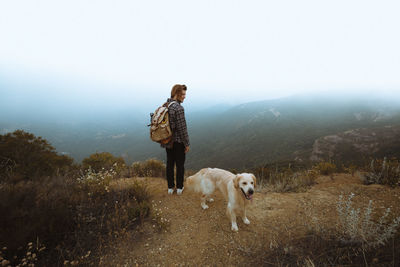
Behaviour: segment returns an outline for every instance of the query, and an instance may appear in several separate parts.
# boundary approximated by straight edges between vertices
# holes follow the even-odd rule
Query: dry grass
[[[322,219],[311,213],[301,215],[304,225],[299,225],[289,221],[281,224],[278,228],[272,230],[272,236],[261,238],[269,242],[260,242],[254,250],[240,250],[246,253],[250,260],[249,265],[277,266],[396,266],[400,261],[399,247],[400,243],[400,236],[399,230],[400,217],[393,216],[388,209],[382,213],[374,209],[371,200],[365,208],[355,208],[352,202],[353,194],[348,197],[341,196],[336,204],[337,210],[337,215],[334,221],[328,225],[321,225]]]
[[[312,170],[308,171],[303,171],[293,172],[290,168],[281,172],[277,172],[269,173],[268,177],[263,179],[259,179],[257,189],[257,191],[263,191],[283,193],[286,192],[303,192],[315,184],[317,173]]]
[[[386,157],[382,160],[372,160],[369,166],[366,167],[366,172],[361,176],[363,183],[368,185],[371,184],[379,184],[388,185],[393,187],[400,186],[400,164],[398,160],[394,158],[389,160],[388,161]]]

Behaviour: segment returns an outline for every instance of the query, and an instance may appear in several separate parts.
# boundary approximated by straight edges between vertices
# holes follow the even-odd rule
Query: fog
[[[138,121],[143,122],[148,120],[148,114],[164,102],[169,96],[172,85],[161,88],[132,87],[109,84],[103,84],[87,82],[77,82],[72,80],[50,78],[46,80],[22,78],[18,80],[3,76],[0,80],[1,97],[0,102],[0,122],[22,122],[26,123],[62,121],[66,123],[106,121],[113,123],[120,121]],[[323,98],[347,101],[356,101],[385,102],[389,105],[400,106],[400,90],[390,89],[364,89],[296,90],[290,90],[282,91],[270,89],[263,90],[249,95],[246,89],[224,95],[216,89],[208,88],[203,88],[187,83],[188,88],[187,97],[183,105],[188,114],[200,112],[213,108],[225,108],[244,103],[295,96],[300,100],[307,99],[311,101],[315,98]]]

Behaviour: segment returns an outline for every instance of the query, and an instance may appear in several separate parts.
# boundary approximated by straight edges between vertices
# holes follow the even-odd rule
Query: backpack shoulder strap
[[[177,101],[173,101],[168,104],[168,109],[172,104],[177,103]]]

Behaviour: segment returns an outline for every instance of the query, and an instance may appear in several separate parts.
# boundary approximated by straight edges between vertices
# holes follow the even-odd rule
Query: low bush
[[[344,166],[342,167],[343,171],[354,176],[356,172],[359,167],[357,167],[357,166],[353,164],[349,164],[348,166]]]
[[[337,210],[337,227],[327,228],[320,224],[320,220],[311,214],[304,218],[304,226],[292,226],[287,226],[286,232],[282,232],[277,229],[273,233],[269,241],[258,244],[255,249],[244,251],[251,258],[247,265],[280,266],[398,266],[400,262],[399,245],[400,247],[400,235],[397,230],[400,223],[400,217],[393,216],[388,208],[382,213],[373,208],[372,201],[365,208],[355,208],[352,200],[354,196],[352,193],[349,197],[340,196],[336,204]]]
[[[124,169],[125,167],[125,162],[123,158],[121,157],[116,157],[111,154],[112,153],[107,152],[103,152],[99,153],[97,152],[82,160],[82,167],[86,170],[90,168],[93,172],[100,172],[105,170],[109,170],[112,168],[115,173],[119,176]]]
[[[270,172],[268,177],[263,179],[259,179],[258,184],[260,189],[266,188],[270,191],[277,192],[302,192],[306,190],[315,183],[315,180],[317,176],[315,171],[311,170],[305,171],[299,171],[295,172],[288,168],[286,170],[278,172]]]
[[[157,230],[161,232],[161,231],[165,231],[169,230],[170,224],[170,220],[166,218],[163,215],[162,207],[160,206],[161,202],[158,203],[153,200],[152,203],[152,215],[153,227],[157,227]]]
[[[161,161],[154,159],[149,159],[143,162],[134,162],[131,167],[132,169],[132,176],[137,177],[165,177],[166,173],[166,168],[165,164]]]
[[[319,163],[313,167],[313,170],[317,171],[319,174],[324,175],[332,175],[335,171],[336,173],[337,168],[335,164],[330,162],[326,162],[324,161]]]
[[[396,186],[400,186],[400,162],[396,159],[387,160],[387,157],[382,160],[372,160],[369,166],[365,167],[365,173],[361,176],[363,183],[368,185],[371,184],[379,184],[388,185],[393,187]]]
[[[272,179],[271,183],[273,187],[273,192],[303,192],[307,190],[311,186],[315,184],[316,176],[314,172],[310,171],[305,171],[301,172],[297,172],[289,175],[285,175],[285,173],[281,174],[276,177]]]
[[[110,186],[109,177],[99,177],[113,174],[109,171],[96,173],[88,172],[83,177],[75,178],[58,177],[46,178],[36,181],[21,182],[16,184],[0,184],[0,191],[0,247],[7,247],[0,256],[14,266],[22,263],[23,259],[27,260],[25,246],[33,242],[34,246],[31,250],[30,255],[35,254],[35,263],[42,266],[59,266],[65,264],[79,264],[98,265],[100,256],[106,242],[124,234],[142,221],[150,214],[151,205],[149,201],[149,193],[145,185],[137,182],[119,189]],[[32,249],[36,249],[35,253]]]
[[[368,206],[363,211],[359,208],[353,207],[352,200],[355,194],[351,193],[346,200],[342,195],[339,196],[339,200],[337,204],[338,218],[339,219],[338,226],[339,239],[346,244],[354,244],[364,248],[362,249],[375,248],[384,245],[394,236],[400,223],[400,216],[393,219],[391,223],[389,220],[390,208],[386,209],[383,215],[378,215],[373,209],[372,204],[372,200],[370,200]],[[379,218],[376,221],[373,217],[374,215]]]
[[[391,242],[377,248],[365,250],[353,244],[344,244],[334,235],[323,234],[311,230],[299,237],[283,238],[282,234],[278,240],[283,240],[274,242],[272,246],[260,248],[257,253],[251,253],[252,260],[247,264],[266,266],[307,266],[311,267],[318,266],[398,266],[400,259],[396,251],[397,248],[400,244],[400,234],[395,235]]]
[[[77,178],[77,181],[80,188],[87,191],[89,195],[92,194],[99,194],[101,195],[109,192],[109,187],[111,180],[117,176],[117,172],[112,168],[108,170],[103,169],[97,172],[93,171],[91,167],[89,166],[85,173]]]

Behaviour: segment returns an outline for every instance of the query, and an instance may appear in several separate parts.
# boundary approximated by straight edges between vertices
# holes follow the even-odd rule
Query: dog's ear
[[[256,178],[252,173],[252,178],[254,182],[254,187],[256,187]]]
[[[241,178],[241,176],[240,175],[236,175],[236,176],[233,180],[234,186],[237,190],[239,187],[239,182]]]

